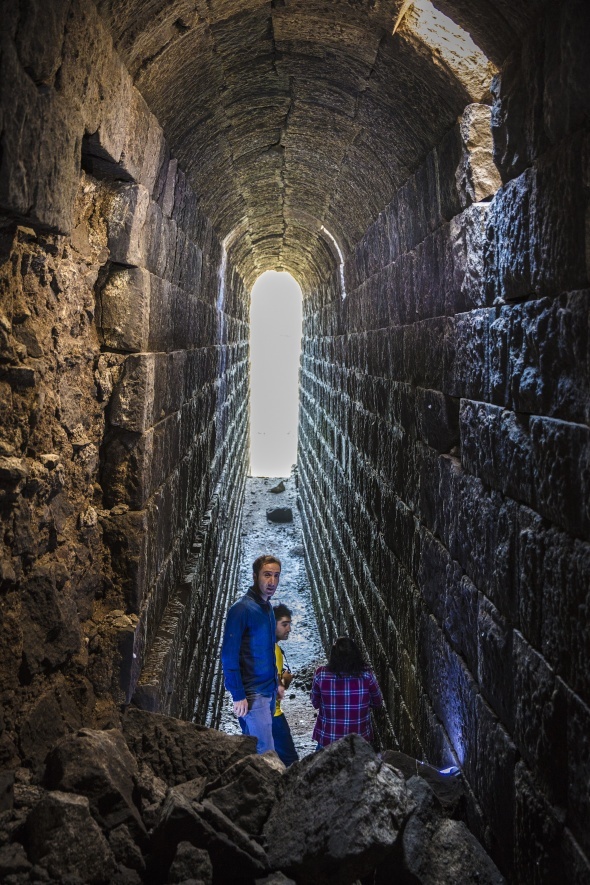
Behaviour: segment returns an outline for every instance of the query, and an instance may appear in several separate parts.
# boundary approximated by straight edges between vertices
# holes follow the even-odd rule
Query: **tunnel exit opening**
[[[297,459],[299,381],[299,365],[301,350],[302,318],[302,294],[299,285],[288,272],[267,271],[258,278],[252,290],[250,314],[250,476],[287,477]]]

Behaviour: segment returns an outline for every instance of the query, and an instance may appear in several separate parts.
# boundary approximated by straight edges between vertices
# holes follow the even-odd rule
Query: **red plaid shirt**
[[[311,693],[312,706],[319,710],[312,737],[323,747],[345,736],[354,732],[371,742],[373,736],[370,714],[370,707],[378,708],[383,705],[382,695],[374,675],[371,671],[366,671],[360,676],[341,676],[328,670],[325,665],[317,669],[314,676]]]

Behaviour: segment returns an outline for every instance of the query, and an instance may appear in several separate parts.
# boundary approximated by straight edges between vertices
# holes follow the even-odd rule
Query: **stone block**
[[[515,775],[515,839],[514,862],[516,874],[523,881],[528,881],[533,869],[540,882],[560,881],[564,879],[564,868],[561,846],[563,827],[560,813],[550,804],[524,763],[521,761],[516,764]]]
[[[110,212],[107,220],[108,226],[108,245],[111,261],[121,265],[140,266],[145,266],[145,255],[143,239],[145,226],[150,205],[150,198],[148,190],[141,185],[131,184],[125,184],[118,190],[112,202]]]
[[[459,403],[457,399],[443,394],[437,391],[418,388],[416,392],[415,420],[416,432],[419,438],[429,446],[440,452],[447,452],[459,443]]]
[[[176,158],[170,158],[166,168],[165,180],[161,196],[161,206],[164,216],[171,218],[174,210],[175,194],[177,178],[178,162]]]
[[[590,603],[590,545],[553,529],[546,530],[544,525],[533,539],[536,554],[540,547],[541,555],[537,555],[526,586],[529,597],[534,593],[533,579],[539,580],[535,587],[543,587],[542,598],[535,601],[535,608],[530,604],[540,625],[540,641],[538,645],[551,666],[586,703],[590,703],[590,669],[588,664],[590,653],[590,625],[585,614]],[[521,578],[521,598],[525,596],[524,582]]]
[[[495,712],[510,732],[512,732],[514,716],[513,629],[511,625],[485,596],[480,596],[477,623],[478,649],[478,666],[477,677],[482,693]]]
[[[454,125],[444,136],[435,149],[438,178],[438,189],[441,217],[448,222],[462,210],[456,186],[455,173],[461,158],[462,148],[459,125]]]
[[[127,358],[123,364],[121,376],[113,391],[110,406],[109,420],[112,425],[141,433],[148,429],[153,423],[155,388],[156,354],[139,354]]]
[[[450,280],[450,267],[448,263],[449,255],[448,250],[444,250],[444,240],[438,235],[430,234],[425,240],[416,247],[414,254],[414,292],[416,317],[420,319],[444,315],[446,311],[446,288]],[[443,250],[441,255],[440,248],[443,244]]]
[[[89,803],[86,797],[55,791],[45,795],[29,814],[26,824],[28,851],[31,860],[46,870],[48,875],[56,881],[65,881],[71,877],[87,882],[92,885],[101,883],[114,872],[116,867],[112,853],[105,838],[90,812]]]
[[[536,648],[541,648],[543,596],[537,589],[545,583],[544,546],[545,524],[541,517],[526,507],[518,507],[515,530],[516,564],[518,595],[517,601],[518,611],[514,620],[529,643]]]
[[[540,294],[552,296],[556,293],[582,288],[588,285],[586,217],[587,213],[585,191],[590,159],[590,138],[579,133],[539,160],[534,201],[535,210],[530,238],[534,261],[532,268],[532,289]]]
[[[501,308],[490,324],[490,357],[491,395],[494,402],[517,411],[544,415],[587,424],[590,397],[589,376],[585,357],[588,347],[588,306],[590,302],[590,293],[585,290],[553,298],[545,298],[522,304]]]
[[[531,216],[534,212],[533,197],[537,185],[535,168],[530,168],[517,178],[506,185],[497,192],[487,217],[486,246],[484,257],[486,296],[490,304],[496,299],[506,301],[528,296],[532,291],[532,270],[531,263],[534,259],[530,233],[532,223]]]
[[[527,423],[515,414],[488,404],[463,400],[460,409],[461,459],[463,466],[486,483],[519,501],[532,503],[534,480],[532,469],[531,443]]]
[[[586,855],[590,850],[590,836],[587,825],[590,813],[590,795],[588,789],[590,774],[590,709],[575,694],[564,688],[567,700],[567,824]]]
[[[213,782],[207,785],[206,795],[209,801],[246,832],[252,836],[259,836],[280,791],[284,766],[271,754],[251,755],[236,763]]]
[[[148,566],[147,559],[148,527],[146,510],[111,513],[102,523],[105,540],[111,551],[111,556],[119,578],[119,584],[124,597],[126,611],[136,613],[140,611],[142,600],[148,588]]]
[[[180,449],[181,429],[181,412],[176,412],[139,436],[123,432],[111,437],[105,445],[102,481],[105,497],[105,503],[110,507],[120,504],[125,504],[136,510],[142,510],[153,493],[166,479],[174,465],[178,464],[182,453]]]
[[[590,74],[587,54],[584,49],[590,36],[590,25],[583,0],[572,0],[561,7],[547,11],[545,17],[545,42],[543,112],[544,129],[555,144],[568,134],[583,128],[587,115],[587,94],[584,88]]]
[[[112,425],[136,432],[143,432],[163,418],[179,409],[189,396],[186,390],[185,371],[188,357],[186,351],[174,351],[167,354],[141,354],[129,356],[124,362],[122,374],[113,392],[110,407],[109,420]]]
[[[426,530],[422,529],[420,533],[420,558],[417,577],[417,581],[420,592],[429,609],[435,616],[440,626],[444,620],[447,607],[446,598],[449,591],[453,592],[454,586],[460,582],[461,576],[461,569],[452,559],[442,544]]]
[[[489,286],[486,289],[487,225],[491,206],[486,203],[478,203],[471,206],[452,219],[449,225],[443,229],[451,251],[452,275],[446,290],[446,309],[449,314],[458,313],[486,306],[492,303]]]
[[[522,756],[553,804],[564,806],[566,799],[566,783],[562,775],[566,768],[567,736],[566,732],[567,718],[567,708],[566,699],[556,682],[554,673],[542,656],[527,643],[519,632],[515,630],[513,647],[514,663],[514,740]]]
[[[530,165],[538,154],[546,149],[548,141],[542,123],[542,106],[544,86],[544,75],[542,59],[543,49],[543,18],[539,17],[520,47],[509,55],[503,66],[502,75],[493,79],[491,89],[494,99],[492,117],[492,128],[494,139],[494,152],[495,160],[505,181],[521,173],[526,166]]]
[[[581,133],[546,155],[534,166],[498,191],[488,218],[486,261],[486,284],[489,295],[506,301],[536,293],[549,296],[587,286],[588,276],[586,261],[584,184],[588,147]]]
[[[456,569],[454,582],[447,585],[443,626],[453,647],[465,661],[471,673],[476,673],[478,664],[478,645],[477,636],[479,607],[481,603],[481,598],[479,592],[467,575],[463,575],[457,580],[458,571]]]
[[[7,39],[3,46],[0,74],[0,97],[3,106],[12,108],[10,115],[4,117],[3,152],[0,167],[0,205],[11,213],[22,216],[65,233],[69,232],[72,220],[72,208],[79,181],[79,152],[84,125],[79,111],[53,89],[40,91],[21,66],[14,45]],[[44,60],[39,62],[46,73],[53,64],[49,53],[44,54]],[[49,20],[54,19],[51,14],[39,12]]]
[[[491,127],[491,109],[487,104],[468,104],[460,119],[459,127],[462,145],[461,159],[456,171],[456,179],[460,202],[463,207],[476,203],[493,196],[501,185],[500,174],[493,160],[493,143]]]
[[[403,353],[404,359],[402,380],[417,386],[439,390],[445,390],[445,381],[452,352],[451,326],[449,318],[441,317],[418,322],[404,328],[404,338]]]
[[[60,50],[63,42],[68,8],[63,4],[56,4],[50,7],[37,0],[33,0],[27,10],[27,29],[16,27],[11,35],[15,41],[15,45],[20,62],[36,85],[52,86],[62,61]]]
[[[515,767],[517,760],[517,752],[509,735],[493,714],[482,697],[477,695],[473,712],[477,729],[476,751],[478,760],[474,774],[470,779],[470,783],[480,807],[486,808],[486,818],[490,828],[487,848],[493,855],[502,868],[510,869],[513,865],[515,801]]]
[[[590,430],[587,426],[533,416],[530,421],[530,437],[531,453],[534,476],[534,509],[576,536],[590,540]]]
[[[183,336],[178,337],[175,333],[175,327],[181,324],[186,330],[187,322],[186,311],[181,309],[187,296],[169,282],[147,272],[144,272],[149,279],[150,295],[149,326],[147,344],[142,350],[156,352],[166,352],[185,348],[188,344]]]
[[[103,341],[107,348],[118,351],[131,352],[148,351],[150,320],[151,288],[150,275],[147,271],[137,267],[123,267],[112,265],[108,278],[100,293],[100,303],[98,320]]]
[[[447,322],[453,331],[448,334],[447,341],[448,356],[444,392],[453,396],[486,401],[489,397],[489,337],[490,309],[481,309],[459,314]]]
[[[176,252],[177,228],[175,222],[163,218],[161,210],[157,203],[150,201],[147,208],[145,222],[141,236],[142,264],[155,276],[172,281],[174,269],[173,263]]]
[[[196,878],[205,885],[212,885],[213,877],[213,869],[208,852],[204,849],[197,848],[188,841],[178,843],[175,856],[168,873],[168,883],[182,883]]]
[[[418,665],[423,678],[425,691],[431,701],[434,711],[442,724],[449,739],[455,755],[459,759],[468,779],[474,778],[478,763],[477,742],[477,718],[476,703],[479,696],[476,683],[460,657],[450,645],[442,630],[436,623],[433,617],[429,616],[419,623],[419,650]]]
[[[494,105],[492,119],[495,157],[505,181],[519,174],[539,156],[545,152],[550,142],[557,143],[569,134],[583,128],[583,121],[587,112],[587,98],[582,85],[587,82],[588,72],[587,56],[583,50],[588,38],[588,23],[583,0],[576,0],[545,11],[528,31],[521,47],[510,55],[504,64],[501,77],[496,78],[494,89]]]

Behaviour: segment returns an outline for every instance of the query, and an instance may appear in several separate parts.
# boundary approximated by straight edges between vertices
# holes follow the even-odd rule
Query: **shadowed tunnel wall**
[[[345,298],[338,272],[305,299],[300,418],[299,470],[306,552],[325,642],[346,631],[362,642],[388,699],[389,733],[402,750],[442,766],[460,764],[467,785],[470,824],[503,867],[524,882],[559,880],[584,881],[589,873],[581,852],[589,850],[589,699],[590,477],[588,307],[588,161],[587,108],[566,85],[578,76],[563,50],[580,21],[566,12],[541,18],[521,50],[512,54],[495,88],[491,117],[494,159],[504,182],[495,195],[484,189],[480,202],[462,168],[477,173],[478,157],[470,156],[468,118],[487,109],[472,104],[367,231],[344,264]]]
[[[501,73],[467,81],[418,35],[419,15],[397,0],[352,3],[288,0],[152,3],[78,0],[1,2],[0,298],[1,674],[0,766],[41,768],[49,745],[83,724],[116,725],[127,701],[204,722],[210,698],[219,703],[217,646],[227,600],[234,593],[248,437],[248,303],[251,284],[266,269],[289,270],[305,294],[298,480],[309,572],[324,641],[347,629],[361,640],[387,695],[386,742],[437,765],[460,763],[465,778],[469,823],[512,881],[585,881],[589,876],[590,775],[588,337],[588,12],[581,0],[560,3],[442,0],[435,4],[466,29]]]
[[[160,126],[131,82],[92,3],[3,9],[2,91],[4,108],[16,101],[10,120],[3,119],[2,186],[2,362],[0,370],[2,513],[2,669],[3,711],[0,758],[5,767],[22,760],[38,769],[50,745],[61,735],[87,722],[108,726],[119,721],[119,705],[132,699],[142,707],[204,721],[212,691],[218,693],[215,651],[228,598],[235,590],[241,507],[248,456],[248,307],[245,287],[166,142]]]

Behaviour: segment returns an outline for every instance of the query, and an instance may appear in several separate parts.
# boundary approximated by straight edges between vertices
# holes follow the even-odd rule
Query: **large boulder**
[[[404,868],[408,881],[416,885],[438,885],[442,882],[459,882],[463,885],[503,885],[505,880],[484,849],[462,821],[452,820],[443,816],[443,807],[426,781],[416,775],[407,782],[416,802],[416,808],[410,816],[404,829],[402,843]],[[380,879],[384,884],[390,880],[385,876]]]
[[[279,793],[281,779],[286,769],[276,754],[272,752],[259,755],[251,755],[236,763],[209,785],[206,790],[206,797],[222,812],[242,829],[251,835],[259,836]]]
[[[82,728],[78,733],[62,739],[49,754],[43,784],[50,789],[79,794],[88,797],[95,819],[107,830],[117,827],[123,823],[127,824],[135,836],[145,834],[145,829],[136,800],[140,801],[136,789],[139,773],[136,761],[130,752],[120,730],[115,729],[102,731]]]
[[[415,805],[402,776],[388,765],[384,764],[369,745],[357,735],[350,735],[292,766],[283,777],[284,792],[274,807],[264,829],[272,869],[279,869],[302,885],[326,885],[330,883],[345,885],[370,873],[394,848],[404,822]]]
[[[155,775],[171,786],[201,777],[211,781],[237,761],[256,752],[256,739],[249,736],[234,736],[182,720],[129,707],[123,721],[123,733],[129,748],[139,762],[147,764]]]
[[[56,791],[47,793],[29,814],[26,824],[27,845],[29,860],[46,869],[53,880],[60,882],[76,876],[78,881],[94,885],[109,882],[116,867],[112,853],[106,840],[91,813],[87,797]]]

